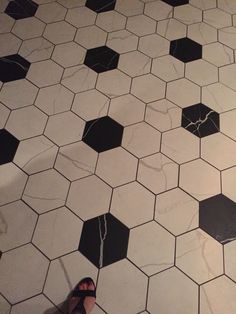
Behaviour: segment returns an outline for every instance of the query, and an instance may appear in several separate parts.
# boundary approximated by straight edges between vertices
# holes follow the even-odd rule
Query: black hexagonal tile
[[[219,132],[220,130],[219,114],[213,110],[209,108],[203,104],[199,103],[185,108],[182,111],[182,121],[181,125],[187,130],[200,138]]]
[[[96,267],[101,268],[111,264],[125,258],[127,254],[129,234],[129,229],[122,223],[112,215],[108,213],[89,220],[84,223],[81,236],[79,247],[79,251],[93,263]]]
[[[37,4],[31,0],[13,0],[12,2],[11,0],[5,10],[6,15],[7,14],[16,20],[34,16],[37,10],[38,6],[38,4]]]
[[[86,123],[82,139],[85,143],[99,153],[110,149],[115,148],[121,145],[123,133],[123,127],[117,122],[111,118],[107,116],[97,119],[91,120]]]
[[[186,63],[192,61],[203,58],[202,57],[202,45],[190,39],[185,37],[186,38],[183,38],[171,41],[170,46],[170,55]]]
[[[87,50],[87,51],[84,63],[86,65],[90,68],[98,73],[104,72],[109,70],[116,69],[118,64],[119,58],[119,54],[113,50],[106,46],[100,46],[102,47],[98,47],[91,49]]]
[[[186,4],[190,3],[189,2],[189,0],[161,0],[164,2],[170,5],[175,7],[178,6]]]
[[[6,130],[4,129],[0,129],[0,165],[10,162],[14,159],[15,154],[19,144],[19,140]]]
[[[97,1],[91,0],[87,0],[85,6],[94,11],[98,13],[104,12],[112,10],[114,10],[116,2],[116,0],[101,0]]]
[[[236,238],[236,203],[231,200],[225,196],[221,194],[214,196],[205,200],[201,201],[199,205],[199,224],[201,229],[202,229],[214,238],[219,242],[223,244],[230,242]]]
[[[29,62],[19,55],[18,54],[14,54],[14,55],[5,56],[0,58],[0,81],[5,82],[7,82],[25,78],[29,69],[30,65],[30,62]]]

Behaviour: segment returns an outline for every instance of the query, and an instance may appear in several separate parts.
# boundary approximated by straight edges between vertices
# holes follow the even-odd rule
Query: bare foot
[[[81,299],[81,297],[77,296],[72,296],[69,301],[69,314],[85,314],[84,312],[76,308],[79,303],[79,302]],[[77,290],[86,291],[95,291],[96,289],[94,283],[91,281],[85,280],[84,283],[82,279],[81,283],[80,283],[76,286],[75,291]],[[86,314],[90,314],[95,304],[96,298],[93,296],[86,296],[83,303]]]

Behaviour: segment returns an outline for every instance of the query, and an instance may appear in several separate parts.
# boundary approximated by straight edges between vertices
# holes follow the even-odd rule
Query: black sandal
[[[79,297],[80,299],[79,303],[77,304],[73,310],[74,311],[72,312],[77,311],[81,314],[87,314],[84,305],[84,301],[87,296],[96,298],[96,287],[92,278],[88,277],[86,277],[79,282],[76,287],[72,293],[71,297]],[[92,282],[95,288],[95,290],[80,290],[79,287],[82,283],[86,283],[89,284]]]

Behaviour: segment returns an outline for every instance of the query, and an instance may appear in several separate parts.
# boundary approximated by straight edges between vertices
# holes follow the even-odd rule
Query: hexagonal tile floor
[[[0,314],[67,314],[67,302],[70,293],[81,278],[91,276],[97,285],[97,299],[92,314],[236,314],[236,44],[236,4],[233,0],[3,0],[0,3]]]

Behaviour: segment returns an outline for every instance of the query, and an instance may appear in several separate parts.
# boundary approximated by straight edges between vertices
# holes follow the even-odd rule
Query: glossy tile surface
[[[0,5],[0,314],[67,314],[67,297],[81,278],[88,276],[93,278],[97,286],[97,298],[93,314],[232,314],[236,312],[236,122],[236,3],[232,0],[35,0],[1,0]]]

